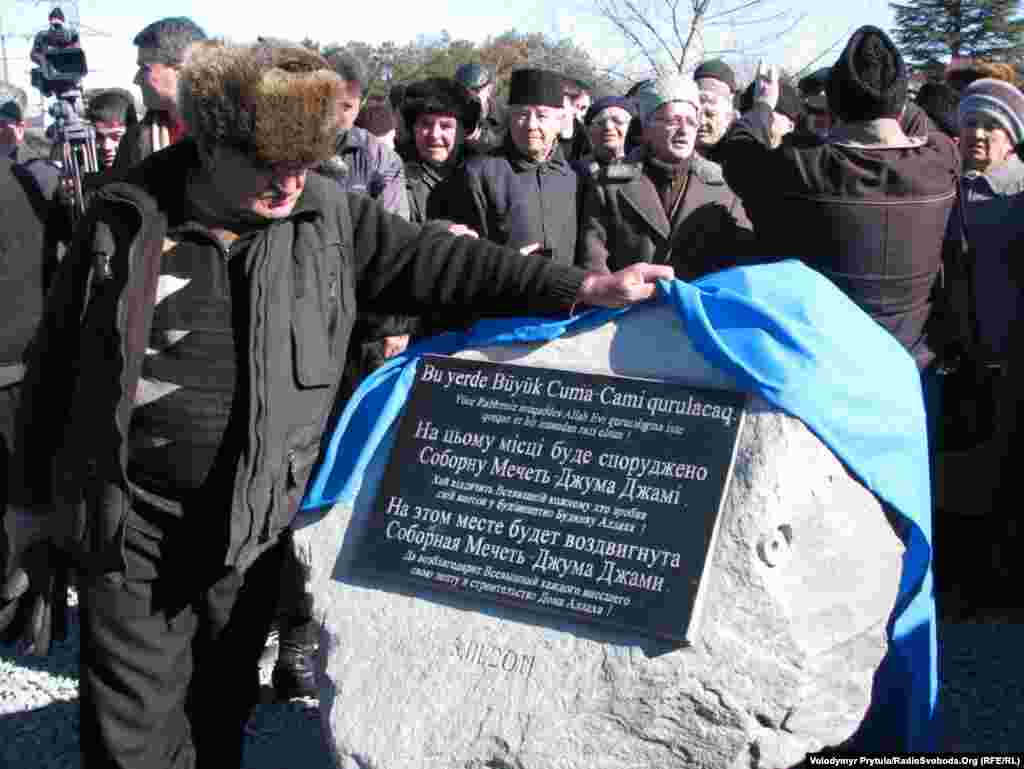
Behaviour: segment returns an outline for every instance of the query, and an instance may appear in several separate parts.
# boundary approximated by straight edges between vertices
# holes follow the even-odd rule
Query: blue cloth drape
[[[713,365],[728,373],[741,389],[757,394],[776,407],[801,419],[846,465],[855,476],[903,519],[899,533],[906,547],[897,601],[889,625],[890,648],[876,677],[872,707],[857,739],[860,750],[936,750],[937,651],[931,569],[931,507],[925,413],[917,368],[900,344],[824,277],[797,261],[787,261],[723,271],[691,283],[661,281],[657,300],[676,308],[696,349]],[[306,510],[352,500],[371,456],[401,410],[415,377],[415,361],[424,353],[451,354],[464,348],[550,340],[570,331],[595,327],[622,313],[644,311],[642,305],[620,310],[593,310],[569,319],[524,318],[481,321],[466,333],[445,335],[427,340],[388,362],[359,387],[334,427],[319,468],[308,487],[303,506]]]

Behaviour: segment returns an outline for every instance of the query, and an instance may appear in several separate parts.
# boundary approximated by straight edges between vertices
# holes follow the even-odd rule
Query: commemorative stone
[[[874,674],[886,650],[885,627],[896,598],[903,548],[880,503],[801,422],[745,394],[694,350],[674,309],[645,306],[598,327],[549,342],[469,350],[452,357],[423,356],[409,398],[369,466],[353,504],[300,517],[295,540],[310,562],[316,611],[323,624],[320,665],[321,711],[328,746],[342,769],[672,769],[676,767],[790,767],[812,751],[840,744],[855,732],[867,709]]]

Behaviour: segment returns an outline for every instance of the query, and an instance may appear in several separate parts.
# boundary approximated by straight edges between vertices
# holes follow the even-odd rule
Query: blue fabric
[[[858,749],[928,751],[937,750],[934,716],[937,694],[937,654],[931,568],[931,507],[925,413],[918,370],[902,346],[824,277],[797,261],[788,261],[728,270],[689,284],[680,281],[660,282],[658,301],[676,307],[697,350],[713,365],[730,374],[739,386],[802,420],[840,458],[855,476],[903,519],[900,534],[906,547],[897,602],[889,623],[890,648],[876,677],[872,707],[857,739]],[[315,509],[340,501],[351,502],[370,458],[403,406],[415,374],[415,362],[423,353],[451,353],[470,347],[550,340],[568,332],[597,326],[624,312],[643,312],[643,305],[621,310],[594,310],[570,319],[519,319],[482,321],[466,334],[449,334],[430,339],[388,362],[358,388],[334,429],[321,466],[307,490],[304,509]]]

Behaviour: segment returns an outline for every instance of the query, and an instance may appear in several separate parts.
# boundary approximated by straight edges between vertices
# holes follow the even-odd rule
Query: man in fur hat
[[[180,140],[187,132],[178,101],[178,83],[180,70],[187,61],[192,45],[207,38],[204,31],[188,17],[168,17],[149,24],[135,36],[133,43],[137,48],[137,73],[133,82],[141,90],[146,113],[141,121],[127,131],[119,144],[113,168],[118,172],[129,168],[155,152]]]
[[[560,264],[574,263],[577,234],[577,176],[566,160],[558,142],[563,119],[563,76],[550,70],[522,69],[512,72],[508,105],[508,135],[502,147],[486,155],[471,158],[454,179],[441,216],[465,225],[484,238],[518,249],[537,249]]]
[[[7,580],[0,591],[0,629],[22,636],[27,651],[45,654],[63,594],[55,566],[64,558],[75,564],[81,609],[80,731],[84,765],[145,769],[240,766],[244,726],[258,695],[257,665],[274,612],[287,533],[318,455],[344,364],[350,331],[360,306],[387,312],[424,312],[435,306],[459,306],[478,313],[541,314],[568,310],[575,305],[620,306],[652,296],[657,278],[672,277],[671,269],[643,265],[613,276],[598,276],[476,239],[411,225],[363,195],[345,193],[333,182],[309,171],[334,153],[341,80],[322,58],[305,48],[200,42],[181,74],[181,107],[190,137],[150,157],[96,194],[56,279],[27,364],[9,506],[0,551],[9,551]]]
[[[411,221],[422,224],[439,216],[441,186],[465,159],[465,138],[476,130],[482,111],[480,102],[458,81],[445,78],[431,78],[411,84],[406,91],[402,111],[409,142],[399,148],[406,163],[407,188],[411,211]]]

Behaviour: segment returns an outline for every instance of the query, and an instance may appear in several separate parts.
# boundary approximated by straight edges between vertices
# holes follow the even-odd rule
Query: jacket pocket
[[[354,299],[348,296],[341,272],[341,245],[335,244],[325,248],[314,264],[296,272],[291,319],[295,377],[300,387],[325,387],[337,382],[341,370],[348,325]]]

